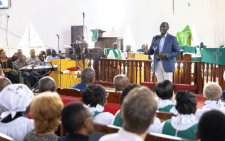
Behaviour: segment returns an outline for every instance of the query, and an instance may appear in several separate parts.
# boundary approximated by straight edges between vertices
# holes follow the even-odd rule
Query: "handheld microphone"
[[[59,37],[59,35],[57,34],[58,39]]]
[[[156,46],[156,48],[161,38],[161,35],[157,35],[154,37],[154,41],[153,39],[151,46]]]

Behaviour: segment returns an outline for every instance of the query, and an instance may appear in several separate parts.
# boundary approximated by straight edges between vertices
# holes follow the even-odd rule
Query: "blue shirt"
[[[167,33],[160,39],[159,48],[159,52],[162,52],[165,40],[165,39],[167,35]]]
[[[61,59],[57,56],[53,57],[54,56],[51,55],[47,56],[46,61],[47,63],[49,59]],[[44,64],[47,65],[48,65],[48,63]]]
[[[70,87],[71,89],[75,89],[82,90],[87,88],[88,86],[88,85],[82,82],[80,83],[79,83]]]

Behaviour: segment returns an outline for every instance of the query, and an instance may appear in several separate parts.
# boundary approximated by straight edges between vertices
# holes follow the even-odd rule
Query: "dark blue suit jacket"
[[[166,53],[167,54],[167,58],[165,58],[161,61],[163,61],[163,67],[165,72],[174,72],[175,70],[175,61],[174,57],[175,57],[180,55],[180,48],[176,37],[171,35],[172,34],[167,33],[167,36],[166,36],[162,52]],[[152,55],[154,54],[154,50],[152,45],[147,52],[148,55]],[[155,54],[156,55],[159,54],[159,45],[160,41],[157,46],[157,49],[155,50]],[[155,66],[157,66],[158,60],[156,57],[156,56],[154,57],[156,65]],[[154,71],[154,63],[153,62],[152,71]],[[154,41],[154,36],[153,39]]]

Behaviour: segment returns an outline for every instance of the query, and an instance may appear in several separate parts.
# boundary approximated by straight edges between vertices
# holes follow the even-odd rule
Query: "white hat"
[[[4,107],[10,111],[3,112],[1,115],[1,118],[4,118],[10,114],[13,119],[17,112],[21,112],[26,111],[26,109],[30,104],[33,99],[34,95],[33,93],[26,85],[22,84],[13,84],[5,87],[0,94],[0,104]]]

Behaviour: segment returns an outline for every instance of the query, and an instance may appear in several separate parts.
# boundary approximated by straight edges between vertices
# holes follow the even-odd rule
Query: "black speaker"
[[[86,37],[87,27],[85,26],[71,26],[71,43],[76,43],[77,41],[83,43],[84,41],[85,39],[86,41]]]

